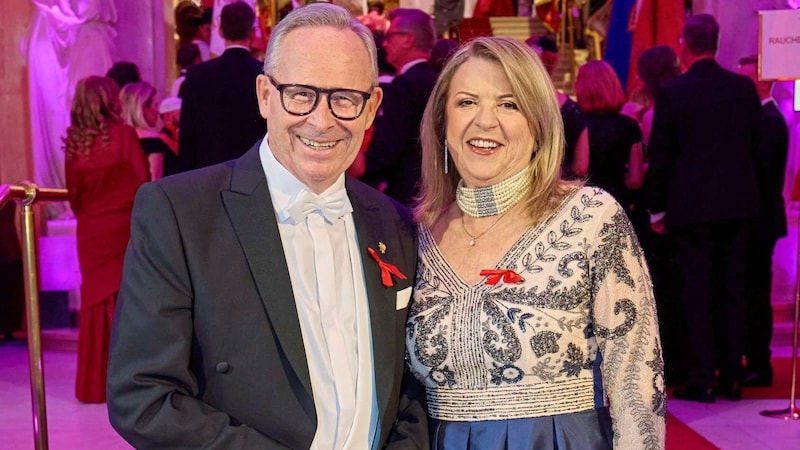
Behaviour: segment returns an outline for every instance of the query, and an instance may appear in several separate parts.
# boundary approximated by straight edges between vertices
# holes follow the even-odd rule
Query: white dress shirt
[[[346,198],[342,216],[331,223],[317,211],[311,211],[305,219],[293,217],[290,211],[300,198],[324,198],[337,191],[345,189],[343,175],[326,191],[316,196],[276,160],[265,138],[262,142],[259,150],[277,220],[295,299],[308,364],[317,416],[317,428],[311,449],[358,449],[373,448],[377,445],[378,413],[368,304],[363,271],[352,213],[352,207]],[[322,227],[328,234],[321,237],[332,246],[332,260],[321,261],[314,255],[316,234],[312,235],[313,227]],[[327,270],[316,270],[315,264],[333,265]]]
[[[401,75],[405,73],[413,67],[414,65],[428,61],[427,59],[419,58],[421,59],[417,59],[407,62],[409,63],[404,64],[397,73],[397,76]]]
[[[202,63],[211,59],[211,53],[209,43],[201,39],[196,39],[191,42],[197,45],[201,58]]]

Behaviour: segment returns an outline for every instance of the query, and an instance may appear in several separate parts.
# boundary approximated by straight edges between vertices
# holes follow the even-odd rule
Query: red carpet
[[[692,450],[719,449],[717,447],[683,423],[668,413],[666,417],[666,450]]]
[[[791,368],[791,357],[784,358],[772,358],[772,363],[774,374],[772,386],[763,388],[750,387],[743,389],[743,399],[784,399],[789,399],[790,395],[792,371]],[[800,386],[800,364],[798,364],[798,389]],[[800,388],[796,391],[796,396],[800,396]],[[786,405],[788,408],[788,400]]]
[[[773,385],[771,387],[759,388],[748,387],[743,390],[743,399],[787,399],[786,407],[789,406],[788,399],[790,395],[792,373],[791,368],[791,358],[772,358],[772,362],[774,373]],[[694,450],[717,449],[717,447],[676,418],[669,414],[666,418],[666,450],[682,450],[689,449]],[[798,364],[798,382],[800,382],[800,364]],[[800,397],[800,388],[796,393]]]

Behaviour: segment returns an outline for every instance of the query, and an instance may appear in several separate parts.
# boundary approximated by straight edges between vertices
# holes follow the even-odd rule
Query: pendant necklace
[[[465,232],[470,238],[469,243],[470,246],[473,247],[475,246],[477,240],[487,234],[504,216],[505,212],[501,213],[497,219],[485,230],[478,235],[474,235],[470,233],[466,226],[464,219],[464,214],[462,214],[461,219],[462,226]]]

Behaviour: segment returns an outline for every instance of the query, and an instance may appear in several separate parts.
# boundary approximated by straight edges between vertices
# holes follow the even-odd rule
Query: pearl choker
[[[463,213],[475,217],[486,217],[503,214],[516,204],[528,191],[532,182],[531,177],[530,167],[526,167],[524,170],[501,182],[491,186],[472,188],[464,186],[463,178],[458,184],[456,199],[459,207]]]

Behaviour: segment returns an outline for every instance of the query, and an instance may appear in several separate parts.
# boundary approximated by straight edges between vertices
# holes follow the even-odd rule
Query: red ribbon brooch
[[[480,275],[487,277],[485,284],[490,285],[495,285],[502,279],[504,283],[520,283],[524,281],[524,278],[512,270],[504,269],[485,269],[480,271]]]
[[[371,248],[367,248],[371,257],[377,262],[381,272],[381,280],[383,285],[389,287],[394,285],[392,278],[393,275],[400,279],[404,280],[408,278],[394,265],[383,261],[375,250]]]

